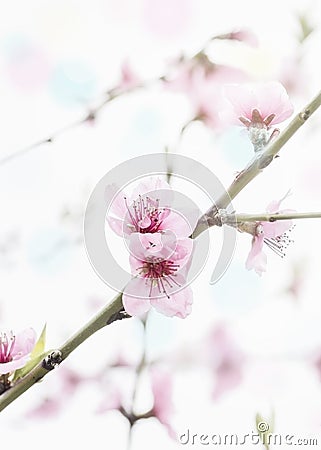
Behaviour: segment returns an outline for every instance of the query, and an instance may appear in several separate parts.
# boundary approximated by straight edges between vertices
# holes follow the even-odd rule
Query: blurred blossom
[[[236,387],[241,383],[243,376],[243,366],[245,361],[245,357],[243,353],[229,334],[228,330],[222,325],[217,325],[211,332],[207,339],[207,346],[209,354],[209,363],[216,380],[213,393],[213,398],[216,400],[227,391]]]
[[[242,70],[227,66],[220,65],[216,65],[210,62],[207,57],[197,56],[192,61],[184,62],[178,65],[176,76],[166,82],[166,86],[170,89],[181,91],[185,93],[189,99],[194,110],[194,118],[203,121],[209,127],[220,130],[225,124],[221,119],[220,112],[228,107],[222,87],[224,83],[231,83],[248,81],[248,77]]]
[[[164,39],[172,39],[187,32],[193,18],[193,2],[190,0],[143,0],[142,9],[144,24],[145,28],[153,35]]]
[[[152,410],[154,416],[158,419],[161,424],[165,426],[170,436],[174,439],[176,439],[176,434],[172,427],[170,423],[171,418],[174,412],[174,407],[172,399],[173,393],[173,384],[171,375],[158,367],[154,367],[151,371],[151,383],[152,391],[154,399],[154,404]]]
[[[116,92],[121,91],[125,91],[133,89],[142,85],[142,81],[134,71],[131,65],[128,60],[125,60],[122,65],[121,68],[121,79],[119,83],[113,90],[114,91],[115,90]]]
[[[304,70],[304,65],[297,54],[286,58],[282,59],[281,64],[279,69],[278,78],[280,81],[291,95],[306,95],[308,87],[306,82],[307,78],[307,74]]]
[[[92,99],[95,93],[97,87],[96,76],[90,67],[85,62],[77,60],[71,60],[69,61],[64,61],[57,65],[53,71],[49,84],[50,91],[57,101],[67,106],[72,106],[84,103]]]
[[[98,414],[103,414],[109,411],[114,410],[119,410],[122,406],[122,395],[120,390],[118,386],[113,385],[109,385],[107,389],[104,389],[104,394],[101,400],[101,401],[97,407],[96,412]]]
[[[243,42],[254,48],[257,48],[259,44],[258,38],[256,34],[250,30],[246,29],[240,29],[240,30],[232,32],[228,35],[229,39],[236,40]]]
[[[287,232],[293,227],[293,220],[279,220],[281,221],[269,222],[255,222],[254,226],[252,242],[252,246],[246,262],[246,268],[249,270],[254,269],[258,275],[262,275],[262,273],[266,271],[267,257],[263,249],[263,244],[265,244],[279,256],[284,258],[285,254],[284,251],[291,241]],[[295,211],[288,209],[280,210],[280,204],[288,194],[279,201],[272,201],[268,206],[266,210],[267,212],[272,214],[277,213],[290,213]]]
[[[11,331],[0,333],[0,374],[4,375],[12,372],[20,368],[24,367],[28,360],[31,352],[36,342],[36,333],[32,328],[28,328],[16,334]]]
[[[61,366],[57,371],[55,381],[55,387],[54,392],[50,393],[44,398],[34,407],[28,411],[26,415],[28,419],[49,419],[61,413],[66,407],[66,402],[72,398],[77,390],[83,383],[91,380],[91,377],[86,377],[66,367]]]
[[[34,91],[42,87],[47,83],[51,73],[52,68],[45,51],[35,44],[29,41],[27,37],[21,36],[13,36],[5,41],[6,70],[11,82],[15,84],[15,86],[27,91]]]

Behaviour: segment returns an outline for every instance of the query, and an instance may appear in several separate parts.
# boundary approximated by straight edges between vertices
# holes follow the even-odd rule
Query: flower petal
[[[127,212],[127,209],[125,201],[125,194],[121,189],[120,191],[118,187],[115,183],[108,185],[105,189],[105,198],[110,207],[107,215],[112,214],[119,218],[124,218]]]
[[[192,233],[196,225],[196,221],[194,219],[191,223],[183,214],[180,214],[175,211],[170,211],[170,213],[163,221],[160,228],[162,230],[171,230],[179,237],[184,238],[189,237]]]
[[[119,236],[123,237],[124,235],[125,227],[124,229],[124,224],[123,220],[118,219],[113,217],[107,216],[106,219],[111,229]]]
[[[124,292],[122,296],[122,300],[124,308],[127,313],[132,316],[141,316],[147,312],[148,312],[151,306],[149,299],[143,298],[136,298],[132,296],[129,296]]]
[[[278,236],[280,236],[287,231],[293,226],[293,221],[291,220],[279,220],[281,221],[271,222],[262,222],[261,224],[263,228],[264,232],[264,236],[270,238],[274,238]]]
[[[21,356],[29,355],[33,348],[34,348],[36,341],[36,334],[33,328],[28,328],[16,334],[13,348],[11,354],[14,359]]]
[[[24,356],[23,356],[18,359],[5,363],[0,363],[0,374],[6,374],[12,372],[25,366],[29,359],[29,354]]]
[[[252,241],[252,247],[250,251],[247,259],[245,265],[248,270],[254,269],[259,275],[266,271],[267,258],[263,250],[263,246],[264,234],[254,237]]]
[[[141,196],[145,196],[150,193],[152,198],[159,197],[161,194],[161,206],[169,206],[171,202],[172,196],[172,191],[170,185],[165,181],[158,177],[151,177],[144,180],[138,184],[136,188],[133,189],[130,199],[130,204],[135,201]],[[154,193],[156,195],[151,195]]]
[[[151,299],[151,305],[159,312],[167,316],[171,317],[175,316],[181,318],[185,318],[191,313],[193,300],[193,294],[191,288],[188,286],[181,290],[170,296],[170,298],[166,297],[162,297],[157,299]]]

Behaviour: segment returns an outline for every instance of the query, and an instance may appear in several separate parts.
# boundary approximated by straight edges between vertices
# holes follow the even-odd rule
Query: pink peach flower
[[[134,276],[125,288],[123,295],[123,304],[127,313],[133,316],[139,316],[145,314],[152,306],[159,312],[170,317],[176,316],[182,318],[186,318],[191,311],[192,299],[192,291],[190,287],[186,285],[186,277],[193,248],[193,240],[188,238],[182,239],[172,239],[171,235],[156,233],[151,233],[142,235],[135,233],[130,240],[130,262],[132,273]]]
[[[170,206],[172,199],[172,193],[170,185],[166,182],[154,177],[140,183],[133,191],[132,195],[128,199],[123,191],[117,192],[117,188],[113,185],[107,187],[106,192],[107,201],[112,200],[107,219],[109,225],[115,233],[120,236],[129,235],[136,232],[143,233],[151,233],[162,232],[166,230],[175,230],[176,235],[180,237],[188,237],[193,231],[194,222],[190,224],[191,220],[186,219],[186,217],[172,210]]]
[[[0,332],[0,374],[7,374],[12,372],[25,366],[29,358],[29,356],[36,342],[36,333],[32,328],[28,328],[15,335],[12,331],[8,332]]]
[[[165,426],[170,436],[174,439],[176,438],[176,434],[171,425],[170,424],[170,419],[173,414],[174,410],[172,399],[172,393],[173,387],[172,378],[169,373],[159,369],[160,368],[154,368],[151,372],[151,383],[152,391],[154,399],[154,404],[152,409],[153,415],[158,419],[161,424]]]
[[[227,100],[231,103],[233,110],[230,117],[235,121],[241,121],[246,127],[262,125],[268,128],[272,125],[282,122],[291,116],[293,112],[293,106],[284,87],[278,82],[269,82],[265,83],[250,84],[236,85],[229,85],[225,86],[225,92]]]
[[[283,221],[267,222],[257,222],[256,229],[256,233],[252,240],[252,246],[246,262],[246,268],[249,270],[254,269],[260,276],[266,271],[267,257],[263,249],[265,244],[278,255],[282,257],[285,255],[284,251],[291,241],[287,232],[292,228],[293,224],[292,220],[281,220]],[[294,211],[289,209],[281,210],[279,209],[281,203],[285,197],[279,201],[274,201],[269,204],[266,210],[269,213],[289,213]]]

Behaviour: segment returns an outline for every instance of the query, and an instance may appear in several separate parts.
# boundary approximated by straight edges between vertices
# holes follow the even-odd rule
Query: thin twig
[[[234,215],[232,214],[228,214],[224,216],[224,223],[228,224],[229,222],[233,223],[252,222],[273,222],[283,220],[288,220],[307,219],[311,218],[312,219],[321,218],[321,212],[312,212],[300,213],[293,212],[289,213],[277,213],[271,214],[267,213],[257,214],[246,214],[240,213]]]

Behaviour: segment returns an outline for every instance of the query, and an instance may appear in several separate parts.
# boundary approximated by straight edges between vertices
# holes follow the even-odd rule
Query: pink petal
[[[149,292],[149,284],[146,283],[147,280],[143,277],[139,276],[136,276],[130,280],[126,286],[124,290],[124,294],[128,297],[132,297],[135,299],[140,298],[140,299],[145,301],[145,303],[148,303],[150,299]]]
[[[146,194],[150,194],[155,193],[155,195],[150,195],[153,199],[156,195],[157,191],[160,191],[159,194],[162,194],[162,199],[164,202],[161,206],[169,206],[171,202],[172,194],[171,188],[169,184],[165,181],[158,177],[151,177],[139,183],[137,187],[133,189],[132,194],[130,198],[132,202],[136,200],[141,196],[145,196]]]
[[[263,244],[264,234],[254,237],[252,241],[252,247],[245,264],[248,270],[254,269],[259,275],[266,271],[267,258],[263,250]]]
[[[191,288],[188,286],[181,290],[170,296],[170,298],[166,297],[155,299],[151,299],[151,305],[159,312],[167,316],[171,317],[175,316],[181,318],[186,318],[190,314],[192,309],[191,306],[193,302],[193,294]]]
[[[31,328],[27,328],[16,335],[14,345],[11,353],[13,357],[14,358],[27,355],[31,352],[35,345],[36,341],[36,335],[35,331]]]
[[[195,228],[197,220],[195,213],[194,214],[194,218],[191,213],[189,218],[187,215],[184,215],[184,211],[180,214],[174,211],[170,211],[170,213],[163,221],[161,226],[161,230],[171,230],[175,232],[176,236],[182,238],[186,238],[190,236]]]
[[[178,242],[176,238],[175,234],[169,231],[164,233],[131,233],[129,240],[129,249],[132,256],[137,259],[141,261],[148,261],[151,257],[155,258],[159,258],[161,260],[165,260],[174,257]]]
[[[124,293],[122,297],[122,300],[124,308],[127,313],[132,316],[141,316],[148,312],[151,306],[149,301],[145,299],[139,298],[135,298],[131,296],[128,296]]]
[[[263,251],[251,258],[250,259],[250,254],[246,262],[246,268],[249,270],[254,269],[257,274],[261,276],[263,272],[266,272],[267,258],[266,254]]]
[[[124,226],[124,221],[116,218],[107,216],[106,219],[111,229],[119,236],[123,237],[126,229]]]
[[[124,192],[119,189],[116,184],[112,183],[114,184],[108,185],[105,189],[105,197],[106,201],[110,206],[108,214],[112,214],[119,218],[123,219],[127,213],[127,209],[124,197],[126,197]]]
[[[271,123],[272,124],[280,123],[286,119],[292,114],[294,109],[292,104],[289,99],[288,95],[284,87],[278,82],[267,82],[269,83],[258,84],[256,89],[257,103],[257,107],[261,113],[263,118],[265,118],[272,113],[276,115],[276,116]]]
[[[256,106],[256,98],[253,92],[246,83],[245,85],[229,85],[225,86],[225,93],[226,97],[232,105],[237,119],[240,117],[245,117],[251,120],[252,116],[252,111]]]
[[[278,236],[280,236],[291,228],[293,224],[293,220],[279,220],[281,221],[271,222],[263,222],[261,223],[264,231],[264,236],[270,238],[274,238]]]
[[[0,363],[0,374],[6,374],[12,372],[25,366],[29,359],[29,355],[27,355],[19,358],[6,363]]]

